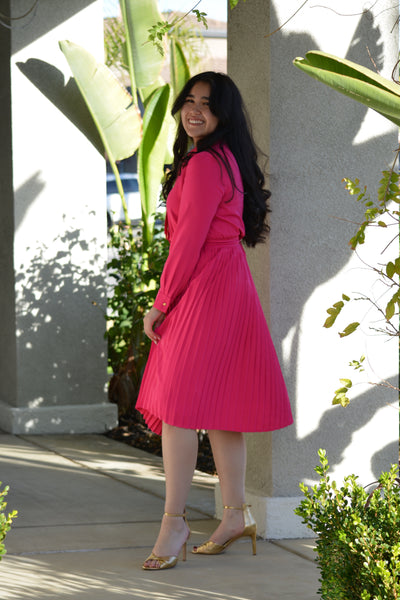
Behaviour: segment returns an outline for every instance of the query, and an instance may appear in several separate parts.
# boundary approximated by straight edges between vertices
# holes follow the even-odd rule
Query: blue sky
[[[201,0],[195,8],[206,13],[208,18],[223,21],[227,21],[227,0]],[[159,0],[159,7],[161,11],[165,11],[169,10],[186,12],[195,7],[197,0]],[[119,4],[118,0],[104,0],[104,16],[108,17],[115,16],[119,11]]]

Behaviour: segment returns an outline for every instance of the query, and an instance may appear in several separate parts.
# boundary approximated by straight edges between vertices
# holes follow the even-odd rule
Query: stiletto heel
[[[186,541],[183,545],[182,550],[182,561],[184,562],[186,561],[187,551],[187,545]]]
[[[167,569],[175,567],[178,561],[178,555],[165,556],[161,557],[156,555],[152,552],[144,562],[141,569],[148,570],[160,570]],[[165,512],[164,515],[171,517],[182,517],[184,520],[189,530],[187,537],[181,548],[182,550],[182,560],[186,562],[187,546],[187,541],[190,536],[190,528],[186,516],[186,512],[182,513],[183,514],[169,513]],[[156,566],[146,566],[146,562],[153,561],[159,564]]]
[[[197,554],[205,554],[212,555],[221,553],[231,544],[237,540],[244,537],[251,537],[253,555],[256,555],[256,523],[249,509],[250,505],[243,504],[242,507],[224,506],[224,509],[237,510],[242,510],[244,514],[245,526],[243,532],[231,538],[222,545],[216,543],[211,540],[205,542],[199,546],[193,548],[192,553]]]

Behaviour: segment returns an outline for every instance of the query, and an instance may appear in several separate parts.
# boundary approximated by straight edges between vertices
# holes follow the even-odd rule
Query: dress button
[[[162,302],[164,303],[161,305],[166,306],[166,302]]]

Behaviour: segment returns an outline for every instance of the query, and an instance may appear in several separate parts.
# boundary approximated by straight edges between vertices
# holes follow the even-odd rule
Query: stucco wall
[[[4,269],[2,301],[7,308],[0,316],[5,343],[1,345],[2,376],[0,380],[0,427],[17,432],[99,431],[115,423],[116,407],[108,404],[105,392],[106,375],[106,347],[104,333],[106,243],[105,161],[84,135],[65,115],[78,105],[78,95],[69,80],[71,76],[67,63],[58,46],[58,40],[68,39],[84,46],[101,60],[103,59],[102,2],[86,0],[43,0],[26,17],[19,19],[32,6],[32,2],[15,0],[8,7],[14,20],[2,43],[1,69],[10,73],[9,93],[1,96],[1,111],[7,114],[5,143],[1,144],[2,182],[2,225],[7,230],[1,246]]]
[[[255,507],[266,537],[294,537],[307,534],[293,516],[293,508],[299,501],[298,481],[315,482],[313,467],[318,463],[317,450],[326,447],[335,478],[339,479],[354,471],[366,485],[398,459],[398,431],[397,392],[361,384],[355,388],[353,400],[348,408],[332,407],[331,401],[340,377],[359,379],[348,366],[349,361],[367,354],[368,370],[360,379],[365,382],[385,378],[397,384],[398,351],[396,339],[389,343],[370,332],[365,322],[362,333],[340,340],[337,331],[322,328],[328,307],[341,298],[342,292],[376,294],[375,277],[370,277],[357,257],[349,250],[348,242],[362,216],[362,208],[350,199],[341,182],[343,177],[359,177],[374,193],[380,172],[392,162],[397,143],[397,129],[381,117],[308,77],[293,66],[292,60],[315,48],[347,58],[374,69],[369,55],[388,78],[397,59],[398,41],[396,25],[397,11],[392,2],[381,2],[370,12],[364,12],[364,2],[330,0],[321,7],[306,6],[281,29],[269,37],[264,37],[287,21],[300,6],[295,0],[285,2],[246,0],[228,14],[228,72],[238,83],[250,113],[257,142],[270,158],[267,168],[272,194],[271,232],[267,246],[260,248],[249,258],[287,383],[296,424],[284,431],[249,436],[248,496]],[[384,229],[360,252],[367,263],[376,260],[389,239]],[[351,307],[344,317],[343,326],[356,319]],[[366,314],[368,307],[356,303],[353,308]]]

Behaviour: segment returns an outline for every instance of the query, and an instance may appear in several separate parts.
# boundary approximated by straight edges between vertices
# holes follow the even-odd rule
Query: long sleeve
[[[160,284],[160,289],[153,306],[166,313],[172,301],[183,292],[189,281],[198,262],[201,250],[206,240],[213,219],[226,191],[224,183],[224,168],[216,158],[207,152],[202,152],[193,156],[188,162],[181,192],[178,219],[172,236],[169,254],[162,273]]]

